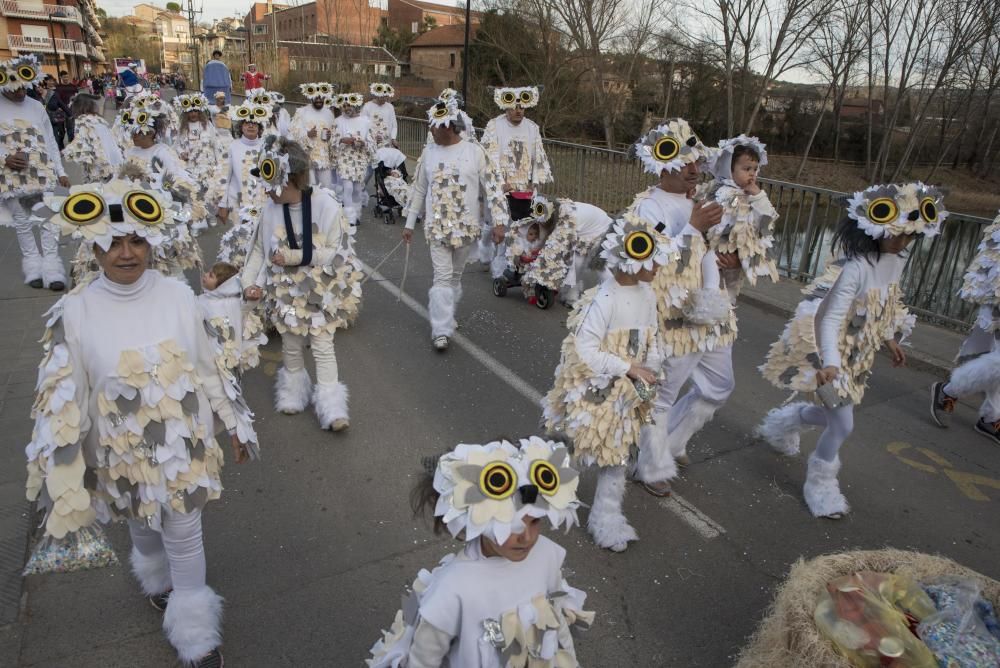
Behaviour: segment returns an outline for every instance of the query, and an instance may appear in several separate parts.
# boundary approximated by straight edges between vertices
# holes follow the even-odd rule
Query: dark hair
[[[739,158],[745,155],[749,157],[753,160],[759,163],[760,161],[760,155],[754,147],[747,145],[737,145],[734,150],[731,164],[734,166]]]
[[[431,457],[425,457],[422,461],[422,469],[410,492],[409,497],[410,504],[414,517],[422,516],[429,512],[433,517],[433,531],[436,536],[446,533],[447,528],[442,518],[433,514],[440,495],[434,487],[434,474],[440,455]]]
[[[211,266],[210,270],[216,277],[218,281],[218,285],[221,285],[237,274],[238,272],[237,268],[232,264],[224,262],[217,262]]]
[[[852,258],[874,254],[877,261],[880,257],[880,246],[878,240],[870,236],[858,226],[857,221],[846,215],[840,222],[832,238],[831,247],[835,252],[838,246],[847,258]]]
[[[58,74],[60,77],[64,76],[68,76],[69,74],[68,72],[64,70],[60,70],[58,73]]]
[[[221,57],[223,55],[221,51],[217,49],[213,51],[212,54],[213,57],[217,56],[217,55]]]

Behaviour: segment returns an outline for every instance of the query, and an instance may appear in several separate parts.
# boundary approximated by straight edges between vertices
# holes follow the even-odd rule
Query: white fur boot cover
[[[971,360],[961,365],[952,371],[951,377],[945,389],[950,396],[961,397],[981,392],[988,392],[1000,386],[1000,351],[995,351]]]
[[[275,411],[286,413],[298,413],[303,411],[309,404],[312,383],[308,373],[304,368],[290,373],[283,365],[278,371],[275,389]]]
[[[801,419],[801,410],[811,405],[807,402],[794,402],[789,404],[770,410],[763,420],[756,428],[754,433],[768,443],[773,449],[787,456],[793,456],[798,454],[800,450],[800,432],[809,428]]]
[[[222,598],[206,585],[192,590],[176,590],[171,593],[163,621],[163,627],[169,641],[176,650],[182,662],[192,664],[209,652],[221,645]]]
[[[677,474],[676,462],[667,445],[667,415],[654,415],[654,423],[644,425],[640,430],[639,452],[636,465],[635,478],[645,482],[654,483],[675,478]]]
[[[451,337],[454,333],[455,323],[454,317],[455,307],[455,294],[451,286],[432,286],[429,291],[429,317],[431,325],[431,339],[441,336]]]
[[[331,384],[317,383],[314,387],[312,399],[317,418],[322,429],[329,429],[337,419],[349,420],[348,411],[348,391],[346,385],[341,382]]]
[[[821,459],[814,453],[809,457],[806,480],[803,488],[803,492],[806,503],[814,517],[826,517],[839,514],[845,514],[849,512],[849,506],[839,487],[837,477],[841,464],[839,457],[831,462]]]
[[[44,286],[47,288],[56,282],[66,283],[66,274],[64,265],[60,257],[57,252],[56,254],[46,255],[42,257],[42,275]]]
[[[695,433],[701,430],[707,422],[711,420],[719,406],[700,397],[695,396],[688,404],[676,424],[670,424],[674,420],[668,420],[667,446],[672,455],[676,457],[686,454],[688,443]],[[670,412],[673,413],[680,405],[675,405]]]
[[[603,467],[599,470],[594,502],[588,518],[588,530],[597,545],[619,553],[627,548],[627,543],[638,539],[635,529],[629,524],[622,511],[622,505],[625,492],[625,466]]]
[[[35,280],[43,278],[42,273],[42,256],[36,253],[32,255],[26,255],[22,257],[22,269],[24,276],[24,283],[27,284]]]
[[[144,555],[133,546],[131,552],[131,562],[132,572],[139,582],[142,592],[148,596],[162,594],[171,590],[172,586],[168,560],[165,551],[152,555]]]
[[[494,256],[490,261],[490,267],[492,278],[500,278],[506,270],[508,265],[506,254],[501,251]]]

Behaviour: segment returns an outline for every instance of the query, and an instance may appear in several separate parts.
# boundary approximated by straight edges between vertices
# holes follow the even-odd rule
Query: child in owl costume
[[[99,111],[100,97],[79,92],[72,98],[71,109],[74,120],[75,136],[63,151],[63,158],[78,165],[82,172],[84,182],[106,181],[116,176],[123,161],[122,151]]]
[[[948,213],[943,209],[941,192],[921,183],[877,185],[854,194],[848,202],[846,217],[840,224],[832,242],[844,255],[803,291],[806,295],[760,369],[765,378],[777,387],[805,394],[814,400],[790,403],[769,412],[756,432],[780,453],[790,456],[799,454],[799,432],[816,425],[824,429],[810,458],[802,494],[813,516],[838,519],[850,510],[837,479],[840,466],[839,450],[853,430],[854,405],[861,404],[877,351],[885,345],[890,351],[894,366],[905,365],[906,357],[899,345],[912,330],[915,319],[901,302],[900,278],[907,259],[905,249],[915,237],[936,237]]]
[[[340,96],[341,115],[336,119],[331,142],[331,151],[333,155],[336,178],[335,189],[351,225],[355,226],[359,224],[363,207],[369,198],[364,186],[366,176],[375,152],[375,142],[370,119],[360,113],[365,98],[359,93],[350,93]]]
[[[539,533],[546,517],[555,529],[565,526],[567,530],[576,523],[578,473],[572,467],[565,445],[533,436],[514,444],[505,440],[481,444],[459,444],[454,450],[427,462],[427,470],[411,495],[416,513],[433,506],[436,532],[445,529],[466,544],[462,550],[445,557],[433,571],[421,570],[391,627],[372,648],[369,668],[412,668],[447,665],[458,668],[571,668],[578,666],[571,627],[589,627],[594,615],[583,610],[586,594],[570,586],[561,573],[566,550]]]
[[[548,433],[566,433],[573,442],[576,464],[599,467],[597,488],[587,527],[597,545],[621,553],[637,535],[622,513],[626,469],[633,447],[638,445],[641,425],[649,419],[653,390],[659,365],[656,296],[650,285],[659,268],[668,263],[672,248],[670,239],[659,236],[635,215],[627,212],[623,219],[616,221],[602,244],[601,256],[612,276],[585,294],[568,319],[569,334],[563,342],[560,362],[555,372],[555,385],[542,402],[544,426]]]
[[[209,101],[200,92],[175,97],[173,103],[179,119],[179,127],[173,147],[187,170],[199,185],[200,190],[199,197],[211,214],[195,220],[192,226],[192,233],[196,235],[216,222],[215,212],[225,192],[226,184],[218,175],[229,163],[228,143],[222,141],[209,119]]]

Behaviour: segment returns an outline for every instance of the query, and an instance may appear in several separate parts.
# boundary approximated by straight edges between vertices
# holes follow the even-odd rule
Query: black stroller
[[[399,150],[387,147],[379,150],[376,154],[377,165],[374,169],[374,177],[376,197],[373,213],[378,217],[382,217],[385,224],[395,224],[395,214],[402,215],[402,209],[406,202],[398,202],[386,186],[386,180],[394,170],[400,173],[403,182],[408,181],[408,175],[405,160],[405,155]]]
[[[543,310],[548,308],[554,300],[554,291],[540,285],[527,285],[522,282],[528,265],[510,264],[504,260],[504,252],[501,248],[498,255],[494,260],[496,267],[491,267],[494,277],[492,286],[493,294],[497,297],[504,297],[509,288],[522,287],[527,301],[538,308]],[[507,194],[507,202],[513,229],[517,228],[519,224],[530,224],[532,215],[531,208],[532,192],[512,192]],[[506,267],[501,272],[501,264]]]

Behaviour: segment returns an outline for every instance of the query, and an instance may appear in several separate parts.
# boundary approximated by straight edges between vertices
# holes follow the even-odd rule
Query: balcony
[[[8,35],[8,45],[10,50],[22,53],[31,53],[50,54],[54,51],[59,54],[74,55],[80,55],[76,45],[73,40],[58,38],[54,40],[48,37],[38,37],[19,35]]]
[[[0,10],[5,16],[50,21],[59,21],[72,22],[82,26],[81,14],[76,7],[37,3],[30,3],[17,0],[0,0]]]

